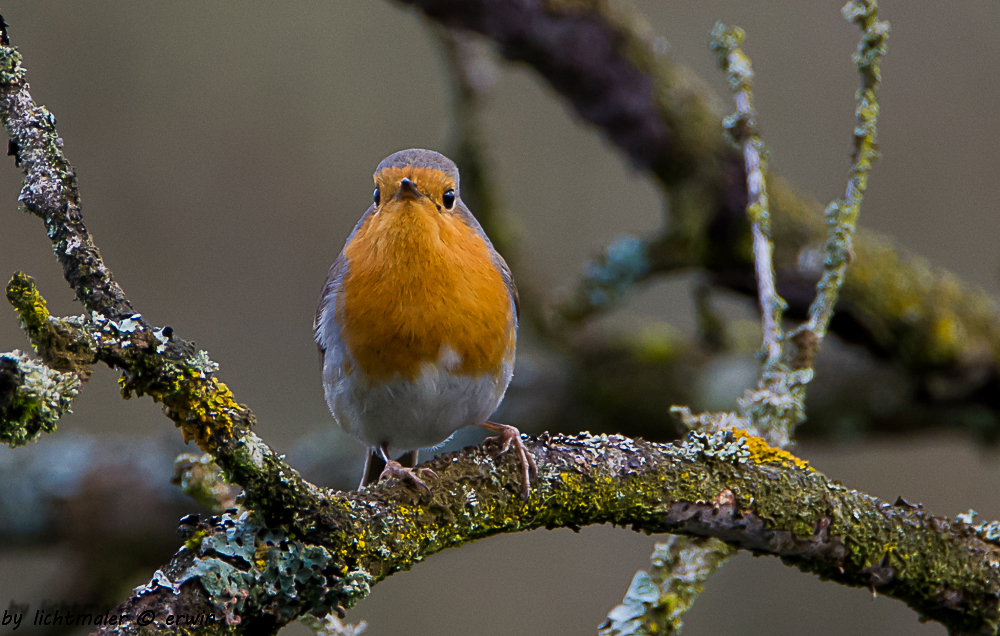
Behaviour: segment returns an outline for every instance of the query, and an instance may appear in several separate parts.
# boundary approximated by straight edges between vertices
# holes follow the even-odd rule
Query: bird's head
[[[457,168],[451,160],[434,151],[419,149],[412,149],[394,153],[381,162],[374,175],[375,190],[373,195],[375,210],[378,214],[391,215],[402,212],[431,215],[448,214],[461,205],[459,197],[459,177]]]

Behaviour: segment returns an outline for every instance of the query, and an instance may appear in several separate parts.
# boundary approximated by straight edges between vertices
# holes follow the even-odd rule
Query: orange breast
[[[482,237],[454,214],[443,213],[427,202],[406,202],[394,210],[371,215],[344,251],[348,266],[336,309],[344,341],[359,367],[372,379],[384,381],[399,377],[415,379],[422,363],[437,362],[446,345],[461,357],[455,373],[470,375],[498,372],[514,341],[514,325],[509,292]]]

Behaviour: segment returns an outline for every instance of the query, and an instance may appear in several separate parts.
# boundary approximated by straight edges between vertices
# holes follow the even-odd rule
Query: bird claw
[[[429,476],[435,479],[440,479],[437,473],[431,469],[424,467],[419,468],[411,469],[426,476]]]
[[[523,483],[522,498],[526,501],[530,495],[530,484],[532,479],[537,478],[537,465],[533,457],[528,451],[521,439],[521,433],[516,427],[492,422],[486,422],[480,426],[499,434],[495,437],[501,444],[501,453],[508,452],[512,445],[517,452],[521,463]]]
[[[389,460],[379,477],[379,482],[389,478],[394,477],[405,481],[409,481],[422,491],[429,496],[433,493],[422,479],[415,474],[415,470],[422,473],[426,473],[437,479],[437,474],[432,470],[425,468],[415,469],[403,467],[398,461],[393,460]]]

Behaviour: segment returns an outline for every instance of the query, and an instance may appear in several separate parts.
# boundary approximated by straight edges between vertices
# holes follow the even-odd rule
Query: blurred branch
[[[217,513],[236,507],[236,499],[241,492],[239,488],[226,482],[219,467],[209,454],[200,454],[184,453],[177,456],[174,463],[174,471],[170,481],[181,488],[182,492],[203,506]]]
[[[599,256],[578,291],[557,310],[557,333],[611,307],[631,286],[661,275],[691,268],[707,268],[715,284],[755,297],[753,260],[746,246],[752,242],[745,214],[747,196],[743,157],[725,142],[719,117],[709,106],[708,90],[689,72],[655,50],[651,29],[631,10],[599,0],[521,2],[514,0],[397,0],[415,6],[446,26],[480,32],[495,41],[506,59],[528,63],[565,98],[584,120],[596,126],[638,166],[663,184],[669,203],[667,232],[640,242],[642,261],[627,285],[613,285],[616,294],[590,294],[591,287],[602,289],[607,261],[617,273],[617,254]],[[872,232],[858,231],[853,240],[854,266],[847,272],[829,329],[851,342],[860,343],[879,356],[892,358],[919,382],[918,397],[938,403],[966,402],[1000,410],[1000,314],[992,298],[946,271],[932,267]],[[821,270],[826,231],[821,206],[777,177],[769,179],[777,291],[788,303],[787,317],[806,317]],[[992,436],[1000,435],[1000,425],[991,425]]]
[[[487,41],[470,33],[437,27],[434,31],[441,43],[449,69],[447,76],[452,81],[454,92],[454,122],[452,146],[454,150],[450,154],[461,169],[462,181],[462,194],[496,248],[508,259],[512,258],[510,252],[515,248],[513,224],[503,211],[497,184],[491,177],[492,171],[488,157],[483,110],[500,74]]]

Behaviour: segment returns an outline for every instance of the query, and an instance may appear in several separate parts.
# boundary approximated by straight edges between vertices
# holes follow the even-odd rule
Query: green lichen
[[[200,551],[202,540],[208,535],[208,531],[202,528],[201,529],[196,530],[193,535],[185,541],[184,546],[187,550],[194,552]]]
[[[34,349],[45,363],[57,371],[75,373],[82,379],[87,379],[91,372],[91,366],[96,360],[95,343],[87,332],[87,322],[84,316],[58,319],[49,315],[46,302],[37,289],[33,278],[17,271],[6,287],[6,297],[17,312],[20,325],[29,338]]]
[[[22,446],[37,440],[43,432],[50,433],[56,431],[56,422],[61,416],[70,411],[71,402],[77,395],[81,387],[81,380],[76,374],[58,372],[16,350],[9,353],[0,354],[0,441],[11,447]]]
[[[6,295],[9,301],[17,311],[21,327],[31,335],[37,334],[48,327],[50,315],[47,308],[47,304],[38,291],[33,279],[18,271],[13,275],[6,288]]]
[[[231,439],[237,419],[245,417],[246,409],[236,402],[231,389],[212,375],[219,367],[210,360],[204,350],[182,360],[174,360],[155,355],[142,355],[134,366],[118,380],[125,400],[133,396],[149,395],[155,401],[164,404],[166,413],[181,430],[185,441],[194,440],[203,451],[211,453],[217,452],[220,441]]]
[[[824,212],[828,229],[825,260],[822,277],[817,285],[817,295],[809,309],[809,321],[800,331],[811,331],[816,341],[821,341],[827,330],[849,263],[853,259],[852,238],[860,211],[860,205],[867,187],[869,173],[878,156],[877,143],[877,123],[879,107],[875,92],[880,80],[880,59],[885,54],[889,23],[878,20],[876,0],[855,0],[844,5],[843,16],[862,30],[862,37],[854,57],[861,80],[861,85],[856,94],[856,113],[857,123],[854,130],[854,147],[853,160],[845,196],[829,205]],[[811,366],[816,347],[812,347],[809,355],[799,360],[803,368]]]

